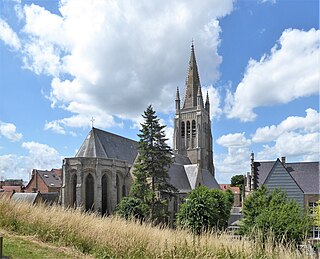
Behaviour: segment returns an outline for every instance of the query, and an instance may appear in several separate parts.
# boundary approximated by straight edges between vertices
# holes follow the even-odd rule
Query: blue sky
[[[167,136],[172,139],[175,90],[178,85],[181,97],[183,94],[192,38],[194,42],[203,95],[208,91],[210,96],[216,177],[219,183],[227,183],[233,175],[246,173],[249,169],[250,152],[254,151],[256,160],[272,160],[285,155],[288,161],[319,161],[319,1],[252,0],[248,1],[81,1],[76,0],[46,1],[0,0],[0,178],[28,178],[32,168],[47,169],[61,167],[62,158],[73,157],[91,128],[91,117],[95,117],[94,126],[136,140],[141,115],[148,104],[152,104],[163,122],[167,125]]]

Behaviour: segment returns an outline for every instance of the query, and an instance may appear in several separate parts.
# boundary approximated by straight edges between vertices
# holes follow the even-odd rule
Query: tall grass
[[[25,235],[33,235],[45,242],[51,242],[65,246],[72,246],[85,253],[91,254],[99,258],[213,258],[303,258],[307,256],[289,247],[279,245],[275,247],[268,243],[263,247],[257,242],[253,242],[242,239],[235,239],[226,234],[207,233],[200,236],[195,236],[183,230],[175,230],[163,227],[153,227],[149,224],[141,224],[131,221],[125,221],[121,219],[113,217],[105,217],[103,218],[98,215],[85,213],[78,210],[68,209],[64,209],[58,206],[46,207],[43,205],[32,206],[24,203],[17,203],[4,199],[0,199],[0,227],[10,231]]]

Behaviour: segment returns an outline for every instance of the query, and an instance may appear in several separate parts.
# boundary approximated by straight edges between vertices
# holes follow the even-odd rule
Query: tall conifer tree
[[[177,190],[169,182],[168,170],[172,162],[172,150],[167,144],[164,130],[165,126],[160,124],[153,107],[150,104],[142,116],[144,121],[141,125],[142,127],[138,135],[140,139],[139,144],[139,153],[134,165],[133,173],[135,177],[131,191],[131,195],[140,199],[150,205],[150,215],[152,219],[161,217],[161,211],[163,211],[165,205],[161,199],[162,194],[172,194]]]

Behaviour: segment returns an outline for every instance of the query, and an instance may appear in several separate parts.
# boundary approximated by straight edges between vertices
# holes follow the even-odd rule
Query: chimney
[[[286,157],[284,156],[282,156],[281,159],[282,164],[285,165],[286,161]]]

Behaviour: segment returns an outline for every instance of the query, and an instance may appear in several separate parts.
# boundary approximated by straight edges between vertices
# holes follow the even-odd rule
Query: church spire
[[[205,105],[205,109],[209,112],[210,112],[210,108],[209,95],[207,90],[206,100]]]
[[[180,111],[180,98],[179,91],[179,87],[177,86],[176,94],[176,98],[175,102],[176,106],[176,113],[178,114]]]
[[[197,107],[197,98],[198,90],[201,86],[200,87],[200,82],[197,65],[196,60],[194,46],[192,41],[191,49],[191,53],[189,62],[189,66],[188,73],[186,81],[185,91],[183,103],[183,108]]]

